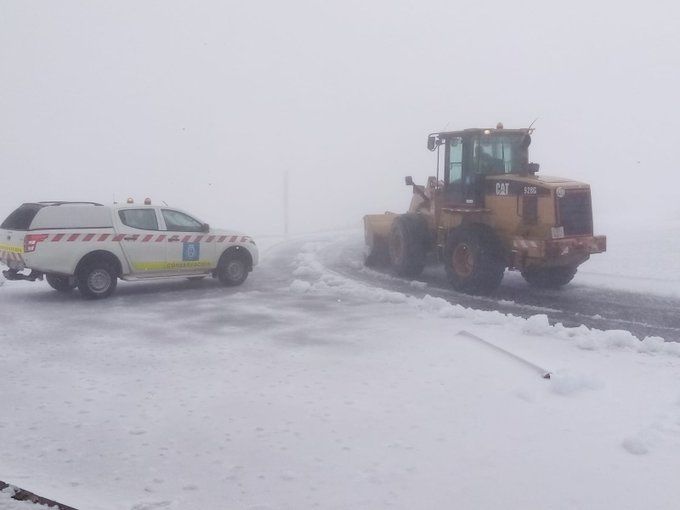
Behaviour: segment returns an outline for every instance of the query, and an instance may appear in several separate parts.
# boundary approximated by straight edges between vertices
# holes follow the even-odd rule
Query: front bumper
[[[543,240],[514,239],[512,245],[512,257],[511,266],[520,269],[528,265],[555,266],[568,265],[577,265],[588,259],[591,254],[606,252],[606,236],[579,236],[567,238]]]

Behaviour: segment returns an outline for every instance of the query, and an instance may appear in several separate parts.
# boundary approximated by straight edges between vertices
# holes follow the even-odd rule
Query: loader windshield
[[[479,174],[490,175],[494,175],[525,172],[528,161],[527,149],[523,141],[523,134],[497,134],[481,135],[474,140],[473,163],[474,172]]]

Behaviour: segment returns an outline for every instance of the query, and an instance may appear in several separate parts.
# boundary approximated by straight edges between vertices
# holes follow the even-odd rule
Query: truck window
[[[0,228],[10,230],[28,230],[31,223],[40,209],[41,209],[45,206],[41,204],[29,203],[25,203],[10,214],[0,226]]]
[[[162,209],[162,213],[166,224],[167,230],[171,231],[194,232],[201,232],[203,227],[201,223],[193,218],[183,213],[174,210]]]
[[[154,209],[126,209],[119,211],[119,216],[123,224],[133,228],[145,230],[158,230],[158,224],[156,214]]]

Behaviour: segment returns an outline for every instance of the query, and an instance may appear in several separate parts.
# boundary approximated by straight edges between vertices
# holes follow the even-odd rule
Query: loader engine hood
[[[530,175],[524,176],[510,174],[500,175],[486,176],[485,181],[485,191],[487,195],[507,196],[526,195],[538,195],[559,194],[559,189],[582,190],[589,190],[590,186],[588,184],[559,177]]]

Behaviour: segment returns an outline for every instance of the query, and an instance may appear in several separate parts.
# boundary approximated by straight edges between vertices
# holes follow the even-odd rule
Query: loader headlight
[[[558,198],[562,198],[564,197],[566,192],[565,188],[561,187],[558,187],[556,190],[556,195]]]

